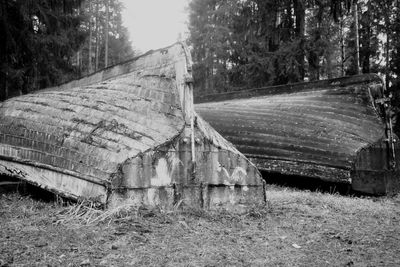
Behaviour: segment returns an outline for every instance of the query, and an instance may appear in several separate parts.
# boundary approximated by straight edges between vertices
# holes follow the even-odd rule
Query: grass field
[[[0,266],[400,266],[400,196],[379,198],[346,196],[334,194],[295,190],[280,186],[269,185],[267,192],[268,201],[265,206],[255,207],[246,213],[240,215],[223,212],[208,212],[196,210],[164,211],[126,207],[106,213],[80,204],[67,205],[52,201],[35,200],[32,196],[23,196],[18,193],[0,193]]]

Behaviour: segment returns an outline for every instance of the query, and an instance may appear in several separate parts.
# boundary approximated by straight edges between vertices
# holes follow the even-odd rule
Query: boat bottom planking
[[[316,178],[331,182],[350,183],[354,190],[373,194],[385,194],[398,191],[399,187],[400,174],[399,145],[397,136],[392,132],[389,102],[384,93],[383,81],[376,75],[371,74],[320,81],[262,88],[202,96],[197,98],[196,111],[223,136],[230,141],[260,169],[268,172]]]
[[[0,173],[27,181],[50,191],[75,199],[89,199],[111,207],[128,204],[158,206],[168,209],[178,205],[185,205],[203,208],[233,208],[265,202],[265,192],[264,181],[255,166],[197,115],[193,108],[193,92],[190,55],[183,44],[175,44],[106,69],[89,76],[63,85],[10,99],[0,104]]]

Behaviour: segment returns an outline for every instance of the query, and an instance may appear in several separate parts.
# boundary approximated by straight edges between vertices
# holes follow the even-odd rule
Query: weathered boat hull
[[[265,171],[291,175],[312,177],[333,182],[351,183],[354,190],[376,194],[384,194],[398,189],[399,179],[399,161],[395,156],[399,149],[397,138],[391,131],[390,120],[383,92],[383,85],[381,79],[373,74],[338,79],[256,89],[198,97],[197,112],[228,140],[255,163],[258,168]]]
[[[193,99],[190,55],[181,43],[167,48],[150,52],[143,56],[76,81],[35,93],[10,99],[0,104],[0,173],[22,179],[62,195],[76,199],[85,198],[111,206],[123,204],[161,206],[169,208],[179,204],[207,208],[228,207],[240,204],[247,205],[266,201],[263,181],[257,169],[237,150],[197,116],[193,109]]]

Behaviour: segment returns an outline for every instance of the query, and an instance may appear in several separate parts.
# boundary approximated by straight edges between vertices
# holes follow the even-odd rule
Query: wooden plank
[[[27,181],[44,189],[55,192],[64,196],[77,199],[82,197],[106,204],[107,198],[107,192],[106,185],[102,185],[81,179],[76,176],[71,176],[63,173],[36,167],[14,162],[0,160],[0,173]]]
[[[216,94],[197,96],[195,98],[195,103],[203,103],[236,99],[241,99],[253,97],[269,95],[286,94],[297,92],[308,92],[320,90],[324,90],[331,87],[348,87],[353,85],[368,84],[374,84],[372,83],[382,84],[382,80],[378,75],[374,74],[370,74],[366,75],[359,75],[333,79],[329,80],[325,80],[310,82],[297,83],[285,85],[266,87],[250,89],[245,88],[245,89]]]
[[[229,141],[233,143],[240,151],[253,160],[260,169],[294,175],[309,176],[331,181],[349,182],[358,157],[363,149],[385,138],[385,125],[379,111],[375,108],[374,98],[381,97],[383,92],[382,80],[374,74],[354,77],[315,82],[246,90],[239,92],[231,92],[223,94],[211,95],[198,98],[201,103],[196,105],[196,111]],[[368,162],[378,170],[384,170],[384,167],[375,162],[377,157],[372,150],[363,156],[363,161]],[[389,153],[385,147],[380,154]]]
[[[281,159],[267,158],[253,157],[249,156],[249,159],[261,170],[266,171],[272,173],[278,173],[288,175],[302,176],[309,177],[317,178],[326,181],[331,182],[335,182],[346,183],[350,184],[352,181],[351,171],[350,168],[339,168],[336,166],[331,166],[323,165],[319,163],[315,163],[307,161],[295,161],[291,159]],[[268,177],[266,179],[268,182]]]
[[[193,108],[193,91],[190,54],[181,43],[167,48],[156,51],[117,66],[112,67],[89,76],[60,86],[11,99],[0,105],[0,172],[17,177],[63,195],[74,198],[84,197],[99,198],[99,202],[113,206],[125,204],[171,207],[180,202],[190,206],[209,208],[217,202],[223,205],[254,201],[265,201],[264,186],[260,173],[242,154],[197,116]],[[206,193],[209,187],[234,187],[236,192],[217,190],[211,194]],[[255,195],[246,194],[250,186]]]

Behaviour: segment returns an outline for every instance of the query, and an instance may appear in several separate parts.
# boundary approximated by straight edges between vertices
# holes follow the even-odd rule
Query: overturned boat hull
[[[300,176],[312,177],[332,182],[350,183],[354,190],[375,194],[385,194],[397,190],[399,186],[399,161],[395,153],[399,151],[398,138],[392,133],[390,117],[388,113],[388,99],[384,98],[383,83],[377,75],[362,75],[330,80],[254,89],[199,97],[196,106],[197,112],[228,140],[230,141],[260,169],[269,172]]]
[[[170,47],[150,52],[142,56],[75,81],[60,86],[39,91],[35,93],[10,99],[0,104],[0,173],[19,178],[61,195],[76,199],[85,198],[110,206],[125,204],[159,206],[170,208],[179,204],[207,208],[223,207],[261,203],[266,200],[263,181],[255,166],[197,115],[193,109],[193,99],[190,56],[185,46],[180,43]]]

